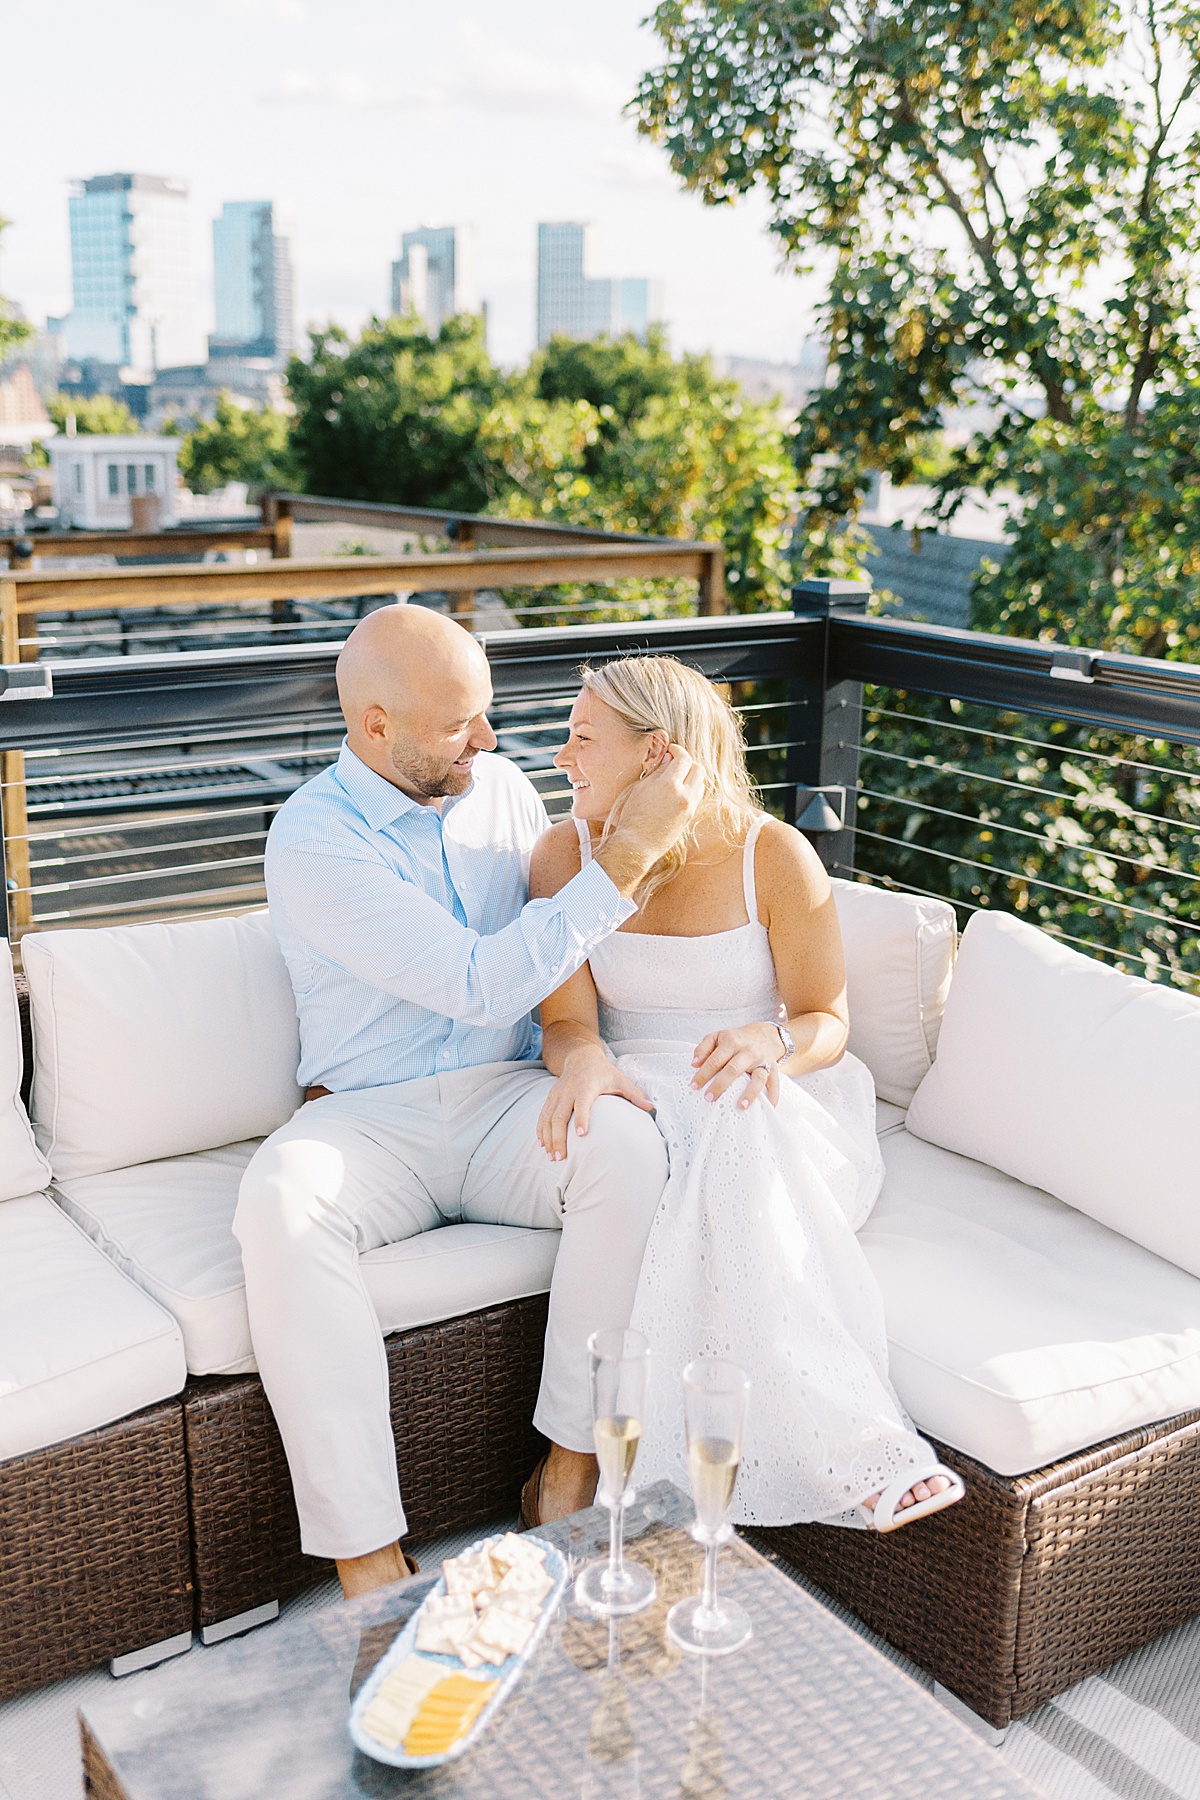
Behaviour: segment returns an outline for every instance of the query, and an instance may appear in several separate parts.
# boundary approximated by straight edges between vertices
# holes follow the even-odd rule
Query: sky
[[[388,309],[391,264],[405,228],[473,223],[493,356],[513,364],[533,348],[536,223],[573,218],[591,223],[589,274],[658,278],[673,347],[792,362],[811,323],[811,287],[781,270],[759,198],[714,210],[682,190],[662,151],[644,141],[622,113],[642,72],[662,57],[658,39],[642,22],[650,0],[262,0],[10,0],[4,7],[0,214],[13,222],[0,243],[0,289],[36,323],[71,306],[67,200],[70,180],[118,170],[185,177],[190,184],[197,325],[212,329],[211,222],[226,199],[274,199],[292,236],[300,326],[333,319],[352,329]]]

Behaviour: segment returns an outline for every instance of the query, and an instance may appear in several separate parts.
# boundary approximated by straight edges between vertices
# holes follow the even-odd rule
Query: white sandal
[[[883,1533],[898,1529],[958,1502],[965,1496],[965,1484],[956,1471],[936,1461],[927,1465],[906,1470],[894,1479],[881,1493],[873,1509],[860,1505],[858,1510],[871,1529]],[[923,1501],[916,1501],[900,1511],[896,1510],[903,1495],[919,1483],[928,1481],[936,1476],[944,1476],[951,1485]]]

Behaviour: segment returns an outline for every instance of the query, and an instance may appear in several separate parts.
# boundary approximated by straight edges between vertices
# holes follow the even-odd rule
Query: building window
[[[126,466],[126,486],[128,495],[134,495],[137,491],[137,468],[135,464],[130,464]]]
[[[81,463],[77,461],[73,464],[73,479],[74,491],[76,495],[81,495],[83,491],[83,467]]]
[[[120,489],[119,478],[119,467],[115,464],[109,464],[107,468],[108,490],[109,495],[114,497],[119,496]]]
[[[144,467],[144,489],[145,493],[150,494],[155,491],[155,468],[153,464],[146,464]]]

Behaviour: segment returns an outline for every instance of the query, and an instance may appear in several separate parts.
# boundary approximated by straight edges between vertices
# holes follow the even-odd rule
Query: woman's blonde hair
[[[691,828],[675,846],[654,864],[637,889],[635,898],[643,902],[669,883],[685,865],[696,823],[714,824],[730,846],[741,842],[751,820],[763,811],[746,766],[741,719],[708,679],[687,665],[670,656],[631,656],[595,668],[582,666],[582,689],[608,706],[631,731],[646,734],[659,729],[688,752],[704,774],[704,791]],[[612,808],[604,828],[604,839],[617,826],[628,790]]]

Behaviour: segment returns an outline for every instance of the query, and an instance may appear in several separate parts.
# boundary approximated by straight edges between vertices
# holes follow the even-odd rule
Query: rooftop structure
[[[158,498],[157,524],[172,524],[175,514],[176,471],[179,440],[174,437],[102,435],[60,436],[49,445],[55,497],[62,523],[89,529],[129,527],[133,522],[133,500],[139,497]]]
[[[66,322],[67,353],[77,360],[148,372],[161,366],[190,361],[197,349],[191,283],[187,209],[189,189],[183,180],[146,174],[115,173],[78,182],[70,198],[73,309]]]
[[[423,227],[402,234],[400,258],[391,265],[391,310],[395,313],[415,312],[431,333],[437,333],[444,321],[458,313],[480,311],[480,300],[477,286],[474,230],[467,225],[436,228]]]
[[[538,225],[537,274],[537,341],[540,347],[556,335],[582,339],[630,333],[644,340],[650,323],[662,312],[656,283],[644,278],[596,278],[585,273],[587,254],[587,226],[577,222],[557,222]]]
[[[225,202],[221,216],[213,222],[214,275],[216,330],[209,340],[210,355],[264,358],[283,363],[294,347],[294,286],[290,241],[277,230],[273,204],[269,201]]]

